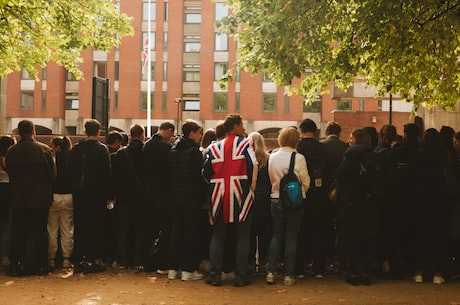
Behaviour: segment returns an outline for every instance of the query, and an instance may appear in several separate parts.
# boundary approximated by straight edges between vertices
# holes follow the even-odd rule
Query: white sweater
[[[270,180],[272,187],[271,198],[279,198],[279,185],[282,178],[288,171],[290,163],[291,153],[297,150],[290,147],[284,146],[279,149],[271,154],[268,163],[268,167]],[[296,174],[299,180],[302,185],[302,195],[305,200],[306,194],[310,186],[310,177],[308,173],[307,164],[305,157],[301,154],[297,152],[295,159],[294,173]]]

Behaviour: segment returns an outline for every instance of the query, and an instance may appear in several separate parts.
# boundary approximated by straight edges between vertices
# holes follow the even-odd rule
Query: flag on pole
[[[148,64],[149,54],[149,37],[147,36],[145,40],[144,49],[143,47],[142,61],[143,59],[142,74],[143,74],[146,72]]]

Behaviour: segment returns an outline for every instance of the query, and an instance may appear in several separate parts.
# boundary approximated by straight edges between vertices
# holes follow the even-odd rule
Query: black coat
[[[143,167],[142,158],[142,151],[144,143],[137,139],[131,140],[127,146],[122,148],[117,151],[116,162],[113,167],[113,171],[116,183],[116,190],[117,204],[128,205],[135,205],[142,198],[144,189],[143,187],[142,172]]]
[[[344,154],[344,159],[338,168],[335,174],[338,186],[337,211],[337,226],[338,232],[345,241],[375,238],[379,232],[379,212],[377,203],[369,194],[366,178],[360,175],[361,169],[361,164],[365,163],[367,158],[373,150],[372,146],[365,144],[359,144],[350,147]]]

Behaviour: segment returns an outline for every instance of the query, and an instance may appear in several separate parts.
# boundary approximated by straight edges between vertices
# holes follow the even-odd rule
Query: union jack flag
[[[142,74],[144,74],[146,72],[148,64],[149,50],[149,37],[147,36],[145,40],[142,57],[143,63],[142,70]]]
[[[210,192],[212,208],[211,213],[211,224],[215,223],[217,217],[222,209],[224,223],[233,223],[237,217],[238,222],[244,222],[249,212],[254,200],[254,194],[251,188],[252,179],[256,179],[256,172],[254,176],[254,169],[257,170],[257,163],[251,139],[245,138],[230,134],[224,139],[211,145],[204,154],[209,161],[203,172],[204,176],[209,179],[210,185]]]

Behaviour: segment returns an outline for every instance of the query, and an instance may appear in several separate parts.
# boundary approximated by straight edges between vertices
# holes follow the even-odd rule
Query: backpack
[[[302,187],[299,181],[297,176],[294,172],[294,167],[296,151],[291,154],[290,164],[288,172],[284,175],[280,181],[280,187],[279,200],[281,201],[282,205],[285,209],[296,209],[301,207],[303,201],[302,194]]]

